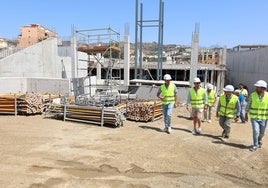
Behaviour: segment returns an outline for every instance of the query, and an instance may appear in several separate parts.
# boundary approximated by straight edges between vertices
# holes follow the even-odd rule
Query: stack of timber
[[[30,94],[8,94],[0,95],[0,113],[19,114],[24,115],[28,115],[39,114],[43,112],[45,108],[46,104],[44,103],[42,95],[29,93]]]
[[[46,106],[43,99],[43,96],[39,95],[41,94],[28,93],[27,94],[21,95],[21,96],[17,98],[17,102],[18,106],[17,108],[18,110],[18,114],[27,115],[40,114],[43,112],[44,112]]]
[[[0,95],[0,113],[3,114],[14,114],[16,113],[16,109],[17,103],[16,105],[15,95],[13,94],[6,94],[4,95]]]
[[[123,126],[123,122],[125,119],[124,115],[121,112],[121,111],[114,107],[107,107],[101,108],[103,107],[90,106],[70,105],[66,105],[65,112],[64,111],[64,105],[57,105],[53,104],[54,108],[53,106],[54,112],[57,112],[56,116],[59,117],[60,115],[65,116],[63,119],[78,120],[82,122],[88,123],[99,124],[104,125],[102,124],[111,125],[117,127]]]
[[[137,102],[127,103],[126,109],[127,113],[127,119],[136,121],[140,121],[144,122],[153,121],[162,117],[162,107],[161,102],[157,101],[139,101],[141,102]]]

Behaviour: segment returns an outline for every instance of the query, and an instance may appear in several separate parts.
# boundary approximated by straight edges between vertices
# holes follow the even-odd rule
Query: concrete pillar
[[[72,78],[77,78],[78,71],[77,60],[77,40],[75,36],[72,36],[71,39],[71,74]]]
[[[204,60],[204,51],[202,51],[201,54],[201,62],[204,62],[205,58]]]
[[[124,35],[124,86],[127,86],[125,87],[129,86],[129,80],[130,64],[130,38],[127,34],[125,37]]]
[[[96,74],[97,78],[96,76],[97,80],[97,83],[99,83],[101,79],[101,63],[100,65],[101,59],[101,54],[99,53],[97,53],[96,56],[99,62],[98,61],[96,68],[97,66],[97,76]]]
[[[195,29],[195,31],[192,36],[192,41],[191,52],[191,56],[190,73],[190,84],[194,83],[193,82],[193,78],[196,77],[197,77],[197,67],[198,57],[199,41],[199,26],[200,25],[196,24]]]
[[[206,58],[205,58],[208,63],[209,57],[209,51],[206,51]]]

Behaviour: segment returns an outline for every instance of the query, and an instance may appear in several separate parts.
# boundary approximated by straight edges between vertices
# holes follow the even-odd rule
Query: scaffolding
[[[96,102],[103,102],[104,98],[106,102],[110,103],[114,102],[114,97],[111,93],[114,91],[118,91],[121,79],[121,69],[117,67],[120,65],[121,50],[120,47],[120,34],[111,28],[103,28],[83,30],[75,30],[76,38],[76,48],[78,52],[83,52],[87,54],[88,58],[87,60],[81,60],[87,62],[87,75],[82,79],[89,79],[89,93],[80,94],[76,95],[76,102],[85,104],[90,105],[90,104],[94,106]],[[92,89],[96,89],[96,91],[99,91],[96,96],[94,91],[92,94]],[[96,84],[92,83],[92,81],[96,81]],[[118,69],[114,72],[113,69]],[[99,97],[100,94],[103,97]],[[82,83],[83,87],[85,87]]]
[[[136,8],[135,13],[136,11],[135,22],[135,74],[135,79],[137,79],[138,74],[140,79],[142,79],[144,75],[143,74],[142,64],[143,60],[142,53],[142,45],[143,33],[143,29],[147,27],[157,27],[158,29],[158,63],[156,80],[160,80],[162,77],[163,56],[163,31],[164,23],[163,25],[164,19],[164,2],[162,2],[162,0],[159,1],[159,19],[157,20],[144,20],[143,17],[143,3],[140,4],[140,13],[138,10],[138,0],[136,0]],[[139,58],[139,73],[137,67],[138,61]],[[139,43],[138,40],[138,30],[139,32]],[[138,53],[139,50],[139,55]]]
[[[100,79],[102,78],[101,73],[101,69],[106,71],[105,81],[105,85],[110,86],[116,84],[113,80],[120,80],[121,74],[119,70],[119,75],[113,76],[113,70],[116,66],[120,60],[121,53],[120,46],[120,34],[111,28],[103,28],[84,30],[76,30],[77,38],[77,51],[84,52],[88,54],[88,77],[93,76],[93,70],[97,68],[97,78]],[[95,61],[91,61],[91,57],[93,57]]]

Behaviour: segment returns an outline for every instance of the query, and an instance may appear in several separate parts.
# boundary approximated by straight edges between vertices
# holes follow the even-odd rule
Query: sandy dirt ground
[[[11,188],[27,187],[31,188],[62,187],[67,188],[71,187],[80,188],[96,187],[107,188],[150,188],[199,187],[268,187],[268,139],[266,134],[263,147],[255,152],[250,152],[249,148],[252,143],[251,123],[242,124],[233,122],[230,139],[224,141],[221,137],[222,130],[214,118],[212,123],[204,123],[202,135],[196,136],[191,134],[193,125],[185,108],[179,107],[174,110],[172,122],[173,130],[171,134],[164,133],[159,130],[163,128],[163,119],[148,123],[125,121],[124,126],[119,128],[104,127],[68,121],[64,122],[59,120],[49,118],[44,115],[28,116],[0,116],[0,167],[0,187]]]

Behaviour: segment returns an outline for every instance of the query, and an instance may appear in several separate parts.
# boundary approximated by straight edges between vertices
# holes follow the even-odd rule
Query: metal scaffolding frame
[[[136,80],[138,75],[141,80],[143,76],[142,61],[143,63],[142,52],[142,48],[143,32],[143,28],[148,27],[158,27],[158,63],[157,76],[156,80],[160,80],[162,78],[162,74],[163,54],[163,29],[164,23],[163,25],[164,19],[164,3],[160,0],[159,3],[159,19],[157,20],[143,20],[143,5],[141,2],[140,7],[140,19],[138,16],[139,13],[138,8],[138,0],[136,0],[136,4],[135,29],[135,77]],[[139,74],[138,71],[137,66],[138,62],[138,58],[139,60]],[[138,56],[138,42],[139,44],[139,59]],[[139,32],[139,43],[138,40],[138,30]]]
[[[103,68],[103,62],[100,60],[104,59],[104,56],[108,56],[108,65],[106,69],[106,84],[109,85],[113,83],[111,82],[115,79],[112,74],[112,71],[116,61],[119,61],[121,53],[120,46],[120,33],[116,31],[109,27],[110,28],[102,28],[83,30],[77,30],[75,31],[78,45],[77,46],[77,50],[83,52],[87,53],[89,57],[89,63],[90,61],[90,56],[93,56],[94,58],[97,62],[97,64],[100,64]],[[96,64],[92,65],[94,66],[88,66],[88,70],[89,76],[94,68],[96,68]],[[115,54],[117,54],[117,57],[115,57]],[[121,72],[119,76],[120,78],[121,76]]]

